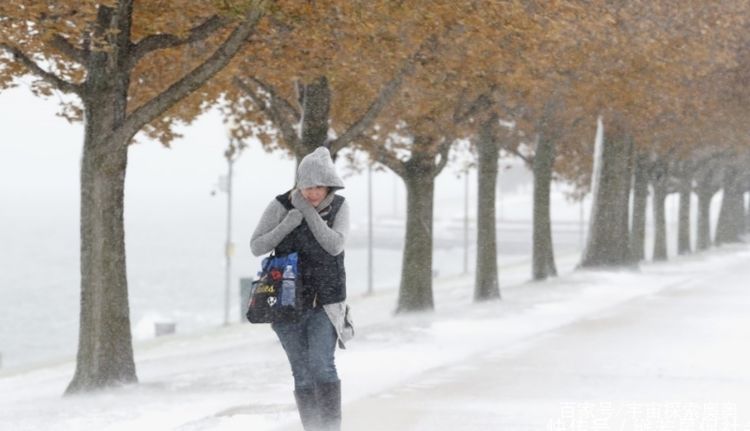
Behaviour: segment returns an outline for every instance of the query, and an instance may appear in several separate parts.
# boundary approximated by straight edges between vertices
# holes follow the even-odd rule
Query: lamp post
[[[585,223],[584,219],[585,215],[584,216],[585,206],[585,195],[582,195],[580,200],[579,209],[579,249],[582,251],[585,245]]]
[[[239,158],[241,151],[245,148],[245,144],[236,141],[230,135],[228,147],[224,154],[227,161],[227,173],[219,182],[219,189],[227,194],[227,214],[226,229],[225,252],[225,287],[224,310],[224,326],[229,325],[231,281],[231,268],[232,258],[235,252],[235,246],[232,240],[232,200],[233,166],[235,161]]]
[[[470,166],[467,162],[464,173],[465,180],[464,201],[464,212],[463,235],[464,245],[463,268],[463,274],[469,274],[469,199],[470,185],[469,178]]]
[[[374,292],[373,283],[373,273],[374,271],[373,262],[373,196],[372,177],[373,165],[371,161],[368,165],[367,185],[368,191],[368,257],[367,264],[368,262],[367,271],[367,294],[371,296]]]

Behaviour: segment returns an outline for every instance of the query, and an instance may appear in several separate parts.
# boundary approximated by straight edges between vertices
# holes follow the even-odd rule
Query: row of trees
[[[318,146],[361,151],[405,180],[407,192],[406,242],[397,311],[432,310],[432,218],[435,177],[445,168],[452,145],[459,139],[470,140],[477,154],[479,171],[478,240],[475,299],[499,298],[495,224],[495,187],[500,149],[522,158],[534,171],[533,279],[556,275],[550,220],[550,183],[555,178],[576,184],[579,197],[590,190],[594,197],[589,240],[581,266],[629,265],[642,258],[644,212],[649,183],[653,184],[658,247],[663,247],[663,197],[677,190],[688,199],[694,189],[701,205],[699,246],[706,247],[707,204],[720,187],[725,191],[716,242],[737,240],[748,152],[745,122],[748,98],[747,11],[741,1],[627,1],[416,0],[404,3],[382,0],[275,1],[267,0],[183,0],[166,3],[141,0],[86,0],[47,2],[13,0],[0,4],[0,90],[13,85],[24,75],[36,76],[34,91],[41,96],[57,90],[77,96],[61,110],[72,121],[84,120],[85,132],[81,174],[81,321],[77,368],[68,393],[136,380],[131,341],[122,213],[128,147],[139,131],[168,145],[174,137],[173,124],[189,121],[216,104],[224,113],[237,143],[256,138],[269,150],[282,149],[300,158]],[[596,118],[601,118],[604,135],[594,152]],[[681,223],[681,252],[686,244]]]

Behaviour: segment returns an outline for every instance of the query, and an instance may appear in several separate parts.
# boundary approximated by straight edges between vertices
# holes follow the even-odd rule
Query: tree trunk
[[[477,174],[478,185],[477,190],[477,265],[474,286],[474,301],[481,301],[489,299],[500,298],[500,286],[497,273],[497,236],[495,214],[495,199],[498,170],[497,161],[500,149],[492,132],[498,116],[493,116],[482,124],[477,141],[477,157],[478,161]]]
[[[715,188],[711,184],[713,180],[711,175],[705,175],[697,182],[696,192],[698,200],[697,244],[697,250],[707,250],[710,246],[712,242],[711,237],[711,201],[716,192]]]
[[[698,200],[698,215],[697,250],[707,250],[711,244],[710,215],[711,201],[715,193],[708,191],[701,191],[700,188],[697,194]]]
[[[482,124],[477,141],[478,163],[478,198],[477,221],[477,246],[474,300],[478,301],[501,298],[498,277],[497,252],[496,217],[496,185],[498,174],[498,166],[499,146],[493,134],[493,128],[497,121],[497,116],[493,116]]]
[[[633,145],[623,132],[618,133],[606,133],[597,150],[596,168],[594,175],[594,184],[591,220],[588,240],[580,267],[622,266],[629,264],[629,200],[632,171]]]
[[[124,236],[123,209],[128,146],[135,134],[217,74],[241,48],[264,12],[256,6],[247,10],[244,21],[237,26],[211,56],[164,90],[132,111],[128,113],[128,92],[132,68],[139,60],[138,48],[150,50],[130,40],[134,0],[122,0],[97,7],[96,23],[92,23],[91,39],[107,41],[106,49],[93,49],[85,55],[86,78],[79,93],[84,106],[85,132],[80,174],[81,188],[80,210],[81,236],[81,301],[79,342],[75,375],[66,390],[67,394],[137,381],[133,356],[129,311]]]
[[[326,145],[328,138],[330,107],[330,101],[331,95],[327,77],[322,76],[307,84],[299,84],[299,100],[302,112],[301,133],[301,145],[306,153],[297,155],[299,159],[310,153],[320,146]]]
[[[715,243],[719,245],[726,243],[732,243],[741,242],[741,236],[744,232],[744,220],[745,216],[744,209],[743,195],[736,168],[728,165],[725,169],[723,184],[723,195],[722,204],[717,225]]]
[[[633,206],[632,223],[630,235],[630,244],[631,262],[636,263],[642,261],[645,257],[645,235],[647,204],[649,193],[649,178],[650,174],[647,157],[643,155],[638,155],[635,164],[635,171],[633,181]]]
[[[680,181],[679,198],[678,234],[678,254],[682,255],[691,253],[691,213],[692,177],[689,166],[684,172]]]
[[[550,195],[552,173],[555,157],[555,145],[547,136],[540,135],[536,148],[533,165],[534,186],[533,227],[532,276],[534,280],[543,280],[551,276],[557,276],[554,258],[554,254],[551,230]]]
[[[433,238],[432,234],[434,201],[435,164],[429,158],[419,155],[414,155],[410,161],[405,163],[405,170],[403,178],[406,184],[407,204],[406,236],[401,276],[397,312],[421,311],[434,309],[434,305],[432,289],[432,256]]]
[[[128,147],[126,142],[103,141],[114,118],[112,104],[105,98],[100,98],[99,103],[88,108],[86,114],[85,138],[81,167],[81,194],[80,209],[81,239],[80,243],[81,299],[79,342],[75,374],[65,393],[69,394],[117,384],[137,382],[133,353],[129,311],[123,212],[124,190]]]
[[[80,244],[81,298],[79,340],[75,375],[66,390],[67,394],[120,384],[137,382],[133,353],[129,309],[124,232],[124,191],[129,145],[132,135],[114,133],[126,120],[130,78],[127,63],[133,2],[123,2],[115,9],[100,7],[98,13],[99,32],[109,32],[111,22],[117,22],[118,33],[111,52],[104,51],[92,53],[87,66],[86,91],[83,100],[85,111],[85,129],[83,151],[80,169],[80,209],[81,237]]]
[[[287,142],[286,145],[294,151],[297,167],[305,156],[311,153],[320,146],[328,146],[328,135],[330,120],[330,90],[326,76],[322,76],[307,84],[297,83],[298,100],[301,112],[300,132],[299,137],[295,136],[295,142]],[[337,156],[330,147],[333,160]],[[296,167],[295,169],[295,180],[296,178]]]
[[[663,166],[659,166],[654,176],[653,185],[654,190],[653,203],[654,227],[654,240],[653,261],[663,261],[667,260],[667,239],[665,209],[665,201],[668,194],[667,189],[667,173]]]

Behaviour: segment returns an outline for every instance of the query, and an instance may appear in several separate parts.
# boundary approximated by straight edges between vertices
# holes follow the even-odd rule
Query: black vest
[[[346,277],[344,263],[344,251],[337,256],[333,256],[323,249],[313,235],[304,218],[300,225],[291,232],[276,246],[275,251],[277,255],[295,252],[299,253],[299,270],[302,276],[303,294],[303,300],[306,305],[312,307],[313,299],[317,296],[315,303],[318,306],[345,301],[346,297]],[[329,207],[320,214],[329,227],[332,227],[336,216],[344,201],[343,197],[336,195]],[[290,199],[290,191],[275,198],[288,210],[294,209]]]

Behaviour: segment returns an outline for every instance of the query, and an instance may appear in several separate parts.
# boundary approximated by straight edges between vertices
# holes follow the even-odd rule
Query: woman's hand
[[[294,208],[289,210],[283,221],[286,225],[295,227],[300,225],[304,217],[302,213],[298,209]]]
[[[291,194],[291,202],[294,207],[298,210],[302,212],[309,210],[313,210],[314,208],[307,199],[305,199],[301,192],[296,188]]]

